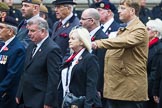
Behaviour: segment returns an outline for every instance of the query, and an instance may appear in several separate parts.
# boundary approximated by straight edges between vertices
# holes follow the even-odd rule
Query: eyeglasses
[[[154,28],[150,27],[147,27],[147,31],[152,31],[156,31],[152,29]]]
[[[79,25],[75,26],[72,28],[72,30],[79,29],[85,28],[83,26]]]

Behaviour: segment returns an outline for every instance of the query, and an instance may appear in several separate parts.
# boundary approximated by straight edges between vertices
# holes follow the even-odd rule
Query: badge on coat
[[[0,55],[0,64],[6,64],[8,57],[7,55]]]

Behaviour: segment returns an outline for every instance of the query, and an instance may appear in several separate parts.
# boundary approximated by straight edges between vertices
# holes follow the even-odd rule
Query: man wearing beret
[[[8,16],[6,16],[2,21],[2,17],[0,20],[0,39],[5,43],[1,43],[0,48],[0,108],[17,108],[17,105],[15,101],[15,97],[19,81],[21,73],[22,73],[23,69],[24,62],[25,56],[25,49],[21,42],[15,36],[17,30],[16,23],[15,19]]]
[[[48,10],[46,6],[42,4],[40,6],[40,14],[39,12],[40,17],[41,17],[47,21],[49,26],[49,34],[51,37],[52,33],[52,28],[53,24],[51,19],[49,18],[48,14]]]
[[[95,3],[95,7],[96,7],[100,14],[101,19],[100,20],[101,24],[103,28],[102,30],[103,30],[105,34],[106,32],[106,34],[109,38],[109,34],[112,32],[116,32],[120,26],[121,25],[114,20],[114,15],[113,10],[114,12],[114,8],[112,4],[112,3],[109,2],[105,0],[101,0],[100,2]]]
[[[79,20],[75,15],[74,17],[73,10],[73,5],[77,4],[71,0],[57,0],[52,3],[55,5],[55,9],[54,9],[56,16],[56,18],[60,21],[55,22],[53,26],[53,31],[52,36],[51,38],[60,46],[62,53],[62,55],[65,59],[67,54],[68,56],[69,51],[69,42],[68,44],[69,38],[69,33],[74,26],[79,25]]]
[[[7,12],[9,9],[8,5],[6,3],[0,2],[0,18],[3,18],[0,20],[5,20],[3,19],[7,16]],[[0,41],[1,42],[2,42],[1,38]]]
[[[6,3],[0,2],[0,18],[3,18],[0,20],[5,20],[3,19],[7,16],[7,12],[9,9],[8,5]]]
[[[22,15],[20,11],[20,10],[17,9],[13,6],[14,0],[2,0],[2,2],[4,2],[9,6],[9,10],[7,11],[7,15],[12,17],[15,18],[16,21],[20,23],[20,22],[23,18],[22,19]]]
[[[39,14],[40,10],[40,6],[41,2],[40,0],[22,0],[22,5],[21,12],[22,10],[22,15],[25,19],[20,23],[18,27],[18,31],[17,35],[16,35],[23,44],[25,47],[26,49],[28,45],[31,41],[29,38],[28,33],[28,29],[26,27],[27,22],[34,18],[39,17],[40,17]]]

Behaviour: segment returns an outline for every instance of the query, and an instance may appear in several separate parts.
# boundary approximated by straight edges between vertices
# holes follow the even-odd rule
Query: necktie
[[[104,26],[103,25],[99,28],[104,29]]]
[[[21,27],[22,28],[26,28],[27,22],[25,19]]]
[[[35,50],[36,52],[37,45],[35,44],[33,48],[31,57],[32,59],[35,54]]]
[[[60,20],[56,28],[56,31],[61,28],[62,24],[62,22]]]

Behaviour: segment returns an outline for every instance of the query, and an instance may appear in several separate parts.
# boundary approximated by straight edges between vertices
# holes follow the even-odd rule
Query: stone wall
[[[88,3],[92,3],[94,1],[92,0],[74,0],[79,4],[75,7],[78,7],[76,8],[80,10],[81,9],[88,8]],[[147,7],[151,9],[152,7],[159,4],[161,0],[146,0],[147,4]],[[43,3],[49,6],[53,6],[51,5],[52,1],[55,1],[53,0],[43,0]],[[16,4],[19,8],[19,4],[20,5],[22,0],[14,0],[15,6]],[[117,7],[118,5],[120,0],[109,0],[116,5]]]

